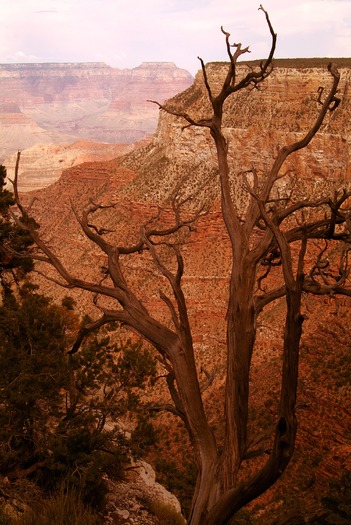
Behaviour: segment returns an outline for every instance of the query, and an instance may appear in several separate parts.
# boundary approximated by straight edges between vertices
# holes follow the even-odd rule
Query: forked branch
[[[235,92],[253,85],[256,87],[268,77],[272,70],[272,62],[276,46],[277,36],[273,29],[268,13],[261,5],[259,8],[265,15],[266,20],[272,39],[271,49],[266,60],[262,62],[257,70],[251,71],[236,83],[236,68],[237,62],[241,55],[249,52],[249,47],[242,48],[242,44],[230,44],[230,34],[221,27],[221,31],[225,36],[227,52],[229,60],[229,66],[227,74],[219,94],[215,97],[213,94],[208,77],[205,63],[202,58],[198,57],[200,61],[206,90],[213,109],[213,115],[206,119],[196,119],[190,116],[188,113],[173,109],[154,100],[148,101],[156,104],[159,108],[172,115],[186,120],[190,126],[204,127],[212,130],[217,124],[216,120],[222,117],[223,105],[225,101],[231,94]],[[231,53],[234,46],[235,52]]]

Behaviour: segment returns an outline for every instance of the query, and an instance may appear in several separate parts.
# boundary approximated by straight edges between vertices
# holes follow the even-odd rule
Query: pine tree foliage
[[[123,344],[111,343],[108,334],[92,334],[82,345],[80,351],[70,356],[69,352],[79,327],[78,319],[75,313],[67,307],[55,305],[50,299],[40,294],[33,285],[23,284],[18,297],[9,291],[5,296],[0,311],[0,473],[11,479],[29,477],[45,487],[54,484],[64,477],[83,480],[87,491],[101,482],[101,469],[106,465],[110,469],[119,469],[131,445],[126,439],[120,420],[128,413],[141,411],[140,393],[148,383],[153,383],[156,373],[155,363],[147,351],[140,344],[128,341]],[[67,306],[71,305],[70,301],[63,301]]]
[[[3,288],[7,288],[13,279],[18,280],[19,278],[33,269],[33,263],[30,258],[24,256],[30,245],[33,243],[29,234],[20,227],[12,218],[10,212],[10,208],[15,202],[12,192],[6,189],[6,168],[0,164],[0,283]]]

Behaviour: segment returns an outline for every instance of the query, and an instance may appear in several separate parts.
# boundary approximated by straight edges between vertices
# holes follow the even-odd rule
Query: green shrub
[[[197,473],[195,465],[192,461],[188,461],[184,460],[181,464],[181,468],[175,461],[171,460],[159,459],[156,464],[157,481],[163,485],[179,499],[181,503],[183,512],[186,514],[189,512],[191,504],[193,491],[195,486]]]
[[[48,298],[38,293],[35,286],[25,283],[16,296],[9,291],[0,305],[0,474],[10,478],[13,473],[20,472],[48,493],[55,489],[63,479],[69,479],[83,492],[86,500],[98,506],[102,504],[105,490],[101,474],[106,468],[115,476],[121,475],[123,465],[130,447],[119,427],[119,420],[129,414],[142,413],[144,409],[140,396],[143,389],[154,383],[156,376],[156,365],[150,353],[142,347],[141,343],[131,341],[112,343],[106,330],[90,334],[80,345],[79,352],[70,353],[80,321],[71,308],[73,303],[66,298],[66,308],[57,306]],[[136,435],[140,450],[154,439],[152,428],[144,417]]]

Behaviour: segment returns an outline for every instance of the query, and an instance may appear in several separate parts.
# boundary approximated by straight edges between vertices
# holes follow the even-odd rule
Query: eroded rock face
[[[179,516],[179,522],[181,522],[181,509],[180,504],[177,498],[156,481],[156,476],[152,466],[144,461],[140,460],[131,464],[125,471],[123,481],[116,482],[106,477],[108,492],[106,499],[106,511],[104,515],[104,523],[113,525],[123,523],[127,525],[160,525],[161,523],[155,514],[152,509],[157,512],[157,507],[160,506]]]
[[[316,118],[319,106],[318,99],[318,87],[328,88],[333,80],[325,67],[310,67],[301,69],[282,67],[278,65],[265,82],[263,90],[240,91],[228,99],[225,106],[224,129],[229,145],[229,159],[232,165],[233,178],[237,174],[254,168],[263,174],[272,164],[279,147],[293,142],[303,137]],[[297,176],[311,180],[333,180],[343,182],[351,179],[350,152],[350,123],[351,113],[350,92],[351,68],[340,68],[341,79],[339,91],[342,95],[339,110],[329,113],[318,135],[314,138],[311,146],[293,156],[287,169],[292,169]],[[155,138],[155,146],[171,164],[176,164],[199,166],[205,164],[215,166],[214,148],[208,131],[200,128],[192,128],[182,129],[182,119],[176,119],[169,115],[163,115],[159,122],[158,133]],[[198,72],[193,87],[175,97],[167,104],[172,108],[181,107],[196,119],[209,117],[209,105],[202,78],[202,73]],[[208,64],[207,73],[215,95],[225,74],[225,66],[218,64]],[[248,68],[244,66],[238,67],[238,76],[242,76],[248,72]],[[239,192],[243,179],[237,176],[236,188]],[[172,140],[165,140],[168,135]],[[196,178],[188,176],[189,180]]]
[[[148,145],[135,149],[123,158],[109,162],[89,163],[66,170],[59,181],[36,194],[38,198],[32,208],[43,228],[73,268],[79,264],[91,279],[102,260],[101,255],[85,239],[74,219],[70,200],[79,210],[96,196],[101,204],[116,203],[116,210],[101,213],[99,219],[108,229],[115,230],[116,242],[120,244],[118,237],[129,243],[139,234],[140,224],[150,219],[150,214],[158,215],[157,205],[167,206],[174,191],[181,187],[181,196],[193,195],[195,203],[206,203],[210,210],[209,215],[200,221],[193,245],[185,246],[186,269],[184,277],[189,306],[195,329],[194,338],[205,351],[200,358],[207,362],[212,361],[207,351],[213,344],[213,337],[223,340],[224,321],[226,306],[226,284],[230,269],[230,252],[219,209],[219,192],[214,149],[208,132],[199,128],[183,129],[183,120],[161,112],[157,133]],[[241,93],[227,102],[225,110],[226,132],[228,136],[234,194],[240,207],[246,205],[242,173],[254,167],[261,177],[272,163],[279,147],[302,136],[314,120],[318,111],[317,92],[319,85],[327,86],[331,79],[325,67],[313,67],[298,69],[277,66],[264,90]],[[285,169],[291,173],[290,186],[297,185],[302,197],[330,194],[334,183],[341,187],[350,181],[350,132],[351,128],[350,81],[350,68],[340,68],[342,101],[337,111],[329,114],[323,127],[310,146],[292,157]],[[196,118],[207,115],[207,105],[201,72],[197,74],[194,85],[167,103],[176,107],[180,107]],[[146,302],[157,312],[163,310],[159,297],[157,281],[153,282],[150,275],[141,290]],[[224,73],[224,65],[210,64],[208,68],[209,80],[216,86]],[[89,303],[80,299],[82,309]],[[240,74],[248,70],[243,65]],[[66,293],[57,289],[54,294]],[[129,233],[123,233],[125,227]]]
[[[215,367],[219,373],[212,389],[205,394],[207,411],[215,425],[220,425],[221,399],[225,361],[225,319],[227,303],[227,286],[230,269],[230,250],[219,208],[219,193],[214,149],[209,134],[200,128],[183,129],[183,120],[161,112],[157,133],[149,144],[113,161],[79,166],[65,171],[59,182],[34,194],[39,198],[33,205],[33,213],[42,226],[42,230],[74,274],[97,281],[105,261],[103,254],[89,243],[74,221],[70,200],[81,210],[92,195],[101,204],[115,203],[115,208],[100,210],[95,217],[98,226],[105,225],[117,245],[134,243],[142,224],[169,208],[170,199],[177,189],[182,197],[193,196],[194,208],[200,203],[208,205],[209,213],[200,222],[183,250],[185,265],[183,285],[188,305],[199,369],[210,370]],[[321,298],[303,303],[306,319],[302,344],[299,395],[299,429],[296,458],[282,481],[253,506],[250,523],[264,525],[298,506],[306,522],[320,508],[322,496],[328,493],[330,480],[350,464],[344,458],[350,446],[351,403],[350,362],[345,351],[350,335],[350,303],[347,298],[336,304],[344,330],[340,328],[334,334],[336,303],[333,298]],[[242,93],[228,101],[225,110],[225,125],[228,138],[234,195],[240,208],[246,206],[242,173],[254,167],[261,178],[274,160],[278,147],[302,137],[314,120],[318,111],[318,86],[327,86],[330,81],[327,69],[310,65],[303,68],[277,67],[269,79],[265,91]],[[302,196],[330,194],[331,188],[347,186],[350,181],[350,68],[340,68],[342,101],[337,111],[330,112],[321,130],[308,148],[291,157],[286,169],[291,175],[289,184],[295,185]],[[251,388],[254,417],[262,417],[262,433],[274,417],[280,376],[281,328],[285,313],[283,298],[260,316]],[[169,292],[155,270],[150,270],[148,257],[139,254],[125,265],[127,279],[152,315],[164,319],[169,313],[160,297],[160,290]],[[207,117],[207,105],[200,72],[193,86],[167,103],[186,111],[195,118]],[[218,84],[226,66],[213,64],[207,68],[212,85]],[[91,307],[91,298],[78,291],[75,296],[82,313]],[[329,379],[337,363],[342,371],[349,370],[340,383]],[[65,290],[46,284],[48,292],[58,299],[67,294]],[[164,214],[165,226],[171,224],[171,212]]]
[[[73,142],[80,138],[113,143],[131,143],[155,131],[158,115],[158,107],[146,100],[151,99],[161,102],[188,87],[194,79],[187,71],[178,68],[172,63],[147,63],[133,69],[116,69],[101,63],[67,64],[20,64],[0,65],[0,124],[8,129],[11,124],[11,131],[1,135],[0,159],[12,152],[39,143],[53,143]]]

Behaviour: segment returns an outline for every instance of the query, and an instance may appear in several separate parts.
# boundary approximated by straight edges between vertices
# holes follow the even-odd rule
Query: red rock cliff
[[[213,147],[209,136],[202,129],[183,129],[183,120],[161,113],[157,132],[150,144],[110,163],[82,165],[79,169],[67,170],[57,183],[37,193],[38,200],[33,204],[33,212],[42,225],[42,230],[75,273],[97,279],[105,259],[86,239],[75,223],[69,197],[79,209],[92,196],[103,204],[114,203],[115,207],[98,214],[96,221],[112,231],[117,244],[131,243],[139,233],[140,224],[161,212],[158,204],[166,208],[175,189],[181,186],[182,196],[194,195],[194,203],[205,202],[210,210],[208,216],[201,220],[189,244],[184,246],[185,271],[184,284],[199,365],[205,369],[218,368],[217,381],[207,395],[207,408],[214,424],[220,429],[221,407],[218,394],[223,387],[226,296],[226,285],[230,269],[228,242],[218,207],[218,189]],[[321,510],[321,497],[328,493],[330,480],[337,481],[350,467],[351,444],[349,431],[351,423],[351,361],[347,354],[347,342],[350,336],[350,303],[347,299],[337,303],[331,297],[318,300],[306,300],[304,304],[305,321],[302,348],[298,415],[300,426],[296,458],[280,483],[253,506],[249,523],[263,525],[285,519],[289,513],[302,515],[299,523],[306,522]],[[330,80],[325,68],[309,63],[308,67],[277,67],[267,82],[265,91],[243,93],[227,103],[225,121],[229,143],[234,194],[240,206],[246,205],[241,173],[254,166],[261,177],[272,162],[278,147],[302,135],[313,121],[318,109],[317,92],[318,86],[327,86]],[[321,194],[350,183],[350,67],[342,67],[340,92],[342,99],[339,109],[329,115],[323,127],[309,147],[292,158],[289,167],[292,182],[301,194]],[[280,374],[281,335],[279,329],[280,321],[284,315],[284,300],[265,311],[261,317],[252,377],[252,419],[261,422],[263,432],[269,429],[277,394],[277,384]],[[127,278],[142,297],[144,305],[156,316],[168,315],[158,293],[164,284],[151,269],[146,255],[126,263]],[[207,107],[201,77],[199,73],[193,86],[168,102],[187,111],[196,117],[206,116]],[[211,64],[208,69],[211,82],[215,84],[223,74],[223,64]],[[78,292],[77,299],[82,310],[87,308],[90,299]],[[67,292],[51,286],[50,293],[63,296]],[[279,191],[291,191],[288,184]],[[164,213],[166,224],[171,215]],[[341,327],[337,327],[335,310]]]

